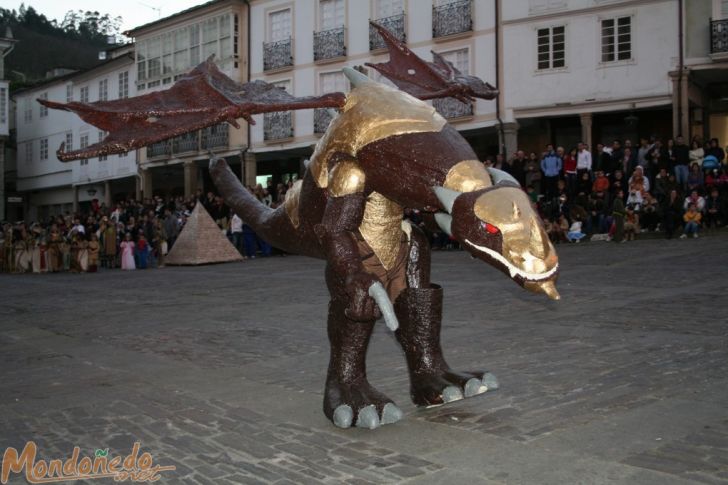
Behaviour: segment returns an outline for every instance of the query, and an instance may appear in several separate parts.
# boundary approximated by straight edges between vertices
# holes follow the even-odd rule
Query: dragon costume
[[[365,362],[367,348],[374,325],[383,310],[404,352],[409,369],[412,401],[418,406],[431,406],[473,396],[498,387],[497,379],[487,371],[457,372],[448,367],[440,347],[443,289],[430,281],[430,246],[422,230],[403,220],[404,207],[428,212],[441,229],[459,241],[470,254],[498,268],[524,288],[557,299],[558,258],[529,199],[511,175],[482,165],[465,139],[424,99],[451,97],[470,103],[474,97],[492,99],[498,92],[480,79],[462,74],[437,54],[432,63],[421,60],[388,32],[376,25],[389,48],[390,62],[371,66],[396,83],[399,90],[373,81],[355,69],[343,68],[353,87],[349,94],[335,93],[316,98],[295,98],[261,81],[240,85],[221,74],[209,59],[168,90],[129,99],[90,104],[72,103],[67,105],[39,100],[50,107],[70,110],[110,133],[102,143],[74,152],[57,152],[62,161],[127,151],[218,122],[243,118],[252,123],[251,113],[329,106],[340,110],[317,145],[303,178],[286,194],[285,203],[276,209],[267,208],[245,189],[223,159],[211,158],[210,174],[225,200],[264,240],[286,251],[326,260],[326,281],[331,296],[327,324],[331,350],[323,407],[325,415],[339,427],[355,426],[373,428],[400,420],[402,411],[367,381]]]

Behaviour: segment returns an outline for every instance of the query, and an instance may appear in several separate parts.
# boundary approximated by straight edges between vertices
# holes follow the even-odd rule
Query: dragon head
[[[458,240],[471,255],[492,265],[507,274],[518,284],[531,291],[545,294],[556,301],[560,297],[555,285],[559,268],[557,254],[544,229],[540,218],[534,209],[527,195],[510,175],[497,169],[483,169],[482,174],[472,163],[468,168],[478,176],[479,184],[463,184],[463,178],[452,177],[447,180],[444,187],[434,187],[435,193],[446,212],[435,213],[435,220],[443,230]],[[473,190],[461,191],[448,188],[447,185],[464,186]]]

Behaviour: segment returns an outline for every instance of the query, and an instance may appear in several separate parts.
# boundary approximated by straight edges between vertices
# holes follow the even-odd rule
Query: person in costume
[[[126,233],[124,241],[122,241],[120,245],[121,255],[121,270],[135,270],[136,268],[135,264],[134,257],[135,244],[131,237],[131,233]]]
[[[91,239],[88,243],[88,272],[97,272],[98,265],[99,259],[100,245],[97,233],[92,233]]]

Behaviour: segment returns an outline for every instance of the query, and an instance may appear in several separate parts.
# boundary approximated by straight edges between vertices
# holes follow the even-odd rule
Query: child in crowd
[[[127,232],[125,235],[125,239],[121,242],[120,246],[121,252],[121,270],[136,270],[134,256],[135,243],[132,239],[131,234]]]
[[[587,235],[582,232],[582,223],[579,219],[575,219],[572,224],[567,235],[568,240],[571,242],[579,243],[581,239]]]
[[[683,219],[685,223],[684,229],[684,233],[679,238],[684,239],[688,237],[688,235],[692,234],[693,238],[697,238],[700,226],[702,215],[697,209],[696,203],[690,203],[687,212],[684,214]]]

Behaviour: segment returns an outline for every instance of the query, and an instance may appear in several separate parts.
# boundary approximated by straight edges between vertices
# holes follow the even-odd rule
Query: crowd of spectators
[[[139,201],[133,199],[120,201],[109,207],[94,200],[86,211],[76,214],[67,213],[29,224],[25,222],[4,223],[0,235],[0,271],[13,273],[78,272],[95,272],[100,268],[131,270],[163,267],[166,254],[170,251],[196,204],[200,202],[245,259],[271,255],[275,250],[256,235],[252,228],[231,212],[220,196],[198,190],[195,196],[163,198],[159,196]],[[249,191],[264,204],[274,208],[283,202],[289,185],[247,187]]]
[[[697,237],[701,230],[720,227],[728,224],[728,163],[725,152],[714,138],[706,145],[694,138],[689,147],[679,135],[675,140],[642,139],[636,147],[630,140],[614,140],[610,147],[599,143],[593,153],[583,142],[568,150],[550,145],[540,154],[518,150],[508,161],[500,155],[485,160],[483,164],[507,171],[521,184],[544,221],[546,231],[553,242],[578,242],[585,239],[621,241],[634,240],[637,235],[649,231],[663,231],[666,237]],[[143,269],[164,266],[164,260],[196,204],[201,203],[245,259],[271,255],[275,250],[227,207],[221,197],[199,190],[195,196],[121,201],[108,208],[94,200],[85,213],[57,215],[35,223],[3,224],[0,240],[0,272],[95,272],[100,268]],[[260,202],[272,208],[281,205],[293,183],[272,185],[270,178],[266,188],[259,185],[247,188]],[[445,233],[430,232],[434,250],[457,246]],[[422,222],[420,213],[407,209],[404,216],[418,223]]]
[[[668,239],[679,233],[681,238],[697,237],[701,230],[720,227],[728,224],[728,169],[725,152],[715,137],[706,144],[694,137],[689,147],[681,135],[674,140],[642,139],[636,145],[630,140],[614,140],[610,146],[599,143],[593,152],[583,142],[570,149],[548,145],[542,153],[518,151],[508,160],[501,156],[488,158],[484,163],[510,173],[527,192],[541,215],[552,242],[577,242],[583,239],[621,241],[632,240],[640,233],[661,231]]]

